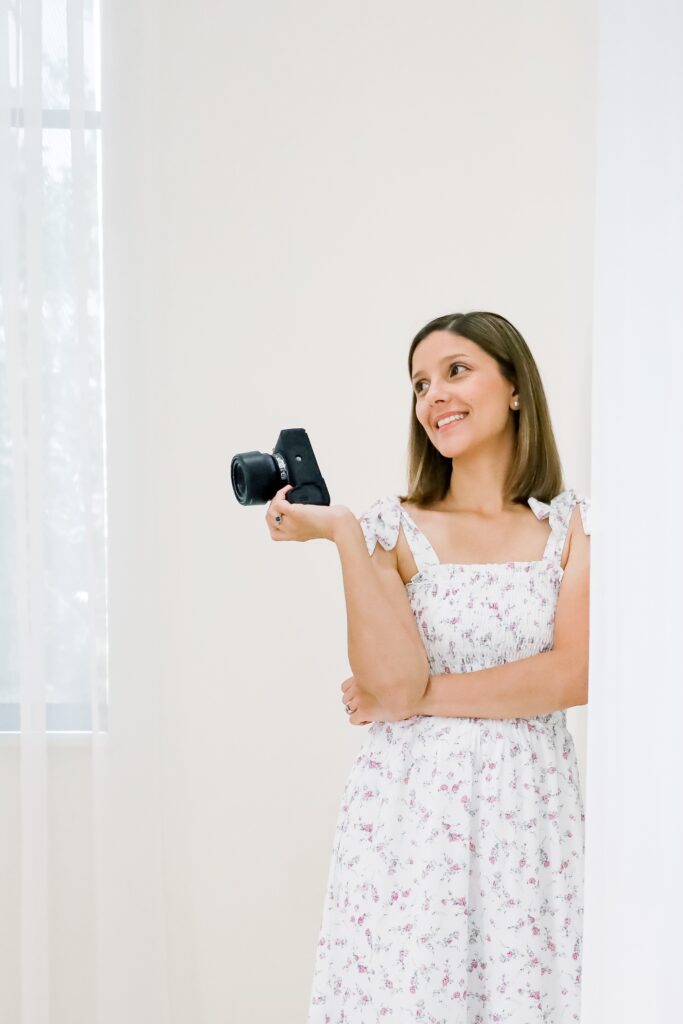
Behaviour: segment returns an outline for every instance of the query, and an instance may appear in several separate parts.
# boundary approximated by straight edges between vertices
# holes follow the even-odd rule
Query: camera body
[[[254,451],[236,454],[231,460],[231,480],[235,496],[241,505],[258,505],[268,503],[283,486],[291,484],[292,488],[285,496],[290,503],[330,505],[330,495],[319,468],[305,428],[290,428],[281,430],[271,454]]]

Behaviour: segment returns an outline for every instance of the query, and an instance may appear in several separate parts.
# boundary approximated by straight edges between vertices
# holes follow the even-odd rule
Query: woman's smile
[[[455,426],[460,423],[464,421],[468,414],[466,413],[464,414],[458,414],[457,418],[451,419],[439,426],[439,422],[437,419],[437,430],[441,432]]]

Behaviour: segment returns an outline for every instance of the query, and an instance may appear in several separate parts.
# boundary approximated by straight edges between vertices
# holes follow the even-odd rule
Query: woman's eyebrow
[[[468,354],[462,353],[457,353],[450,355],[445,356],[438,362],[442,363],[452,359],[460,357],[469,358]],[[417,377],[422,375],[426,371],[419,370],[414,373],[411,378],[411,381],[414,381]]]

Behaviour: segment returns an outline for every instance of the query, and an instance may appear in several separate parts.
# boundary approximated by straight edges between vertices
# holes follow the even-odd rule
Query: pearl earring
[[[519,407],[519,403],[518,399],[514,399],[513,409],[518,409]]]

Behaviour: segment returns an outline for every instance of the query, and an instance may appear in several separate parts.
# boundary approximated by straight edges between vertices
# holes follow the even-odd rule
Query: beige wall
[[[403,488],[409,401],[406,356],[413,333],[434,315],[480,308],[503,313],[519,327],[539,360],[569,486],[588,493],[594,160],[594,5],[544,3],[314,4],[143,5],[121,2],[105,9],[105,285],[110,443],[110,530],[118,557],[112,568],[112,664],[156,681],[161,757],[165,952],[169,962],[169,1022],[304,1021],[333,833],[344,780],[365,730],[349,726],[340,701],[340,683],[348,675],[343,594],[337,554],[331,543],[273,544],[264,522],[265,507],[241,508],[228,481],[234,452],[271,449],[281,427],[307,428],[333,499],[360,514],[378,495]],[[65,764],[53,778],[52,798],[62,824],[83,828],[70,780],[82,749],[64,744],[52,750]],[[75,879],[70,907],[85,901],[90,874],[73,866],[78,849],[56,846],[52,866],[56,889]],[[60,1021],[88,1021],[88,998],[72,968],[65,968]],[[65,912],[56,916],[55,950],[64,939],[88,956],[87,928]],[[2,806],[16,790],[16,747],[0,747]],[[569,713],[582,763],[584,711]],[[135,1004],[126,1020],[153,1024],[154,1013]],[[12,940],[0,929],[0,947],[11,959]],[[11,857],[2,877],[17,876]]]

